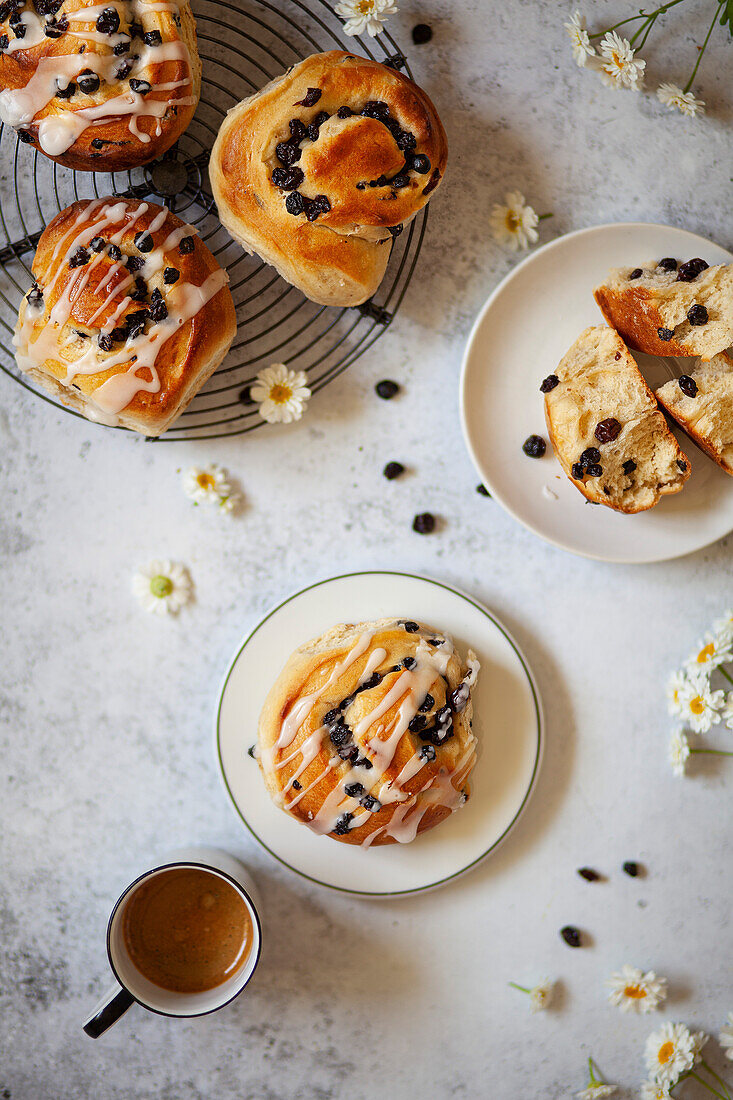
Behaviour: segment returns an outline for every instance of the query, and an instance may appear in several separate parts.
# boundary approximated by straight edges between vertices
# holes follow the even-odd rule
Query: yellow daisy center
[[[215,479],[210,473],[203,472],[198,474],[196,478],[197,484],[203,489],[213,489],[215,486]]]
[[[359,0],[356,6],[357,12],[361,15],[367,15],[372,13],[374,9],[374,0]]]
[[[150,588],[151,594],[158,598],[163,598],[171,594],[174,586],[170,578],[160,574],[151,578],[150,583]]]
[[[619,70],[623,70],[625,62],[615,50],[611,56],[611,60],[614,66]]]
[[[516,212],[512,210],[508,210],[506,216],[506,227],[510,233],[516,233],[522,224],[521,219]]]
[[[292,388],[287,385],[278,383],[271,387],[269,396],[271,401],[276,404],[285,404],[292,398],[293,394]],[[372,0],[361,0],[365,3],[370,3]]]
[[[659,1049],[658,1054],[658,1060],[661,1065],[663,1065],[670,1061],[674,1054],[674,1044],[671,1040],[667,1040]]]
[[[703,699],[698,695],[693,698],[690,702],[689,707],[692,713],[698,716],[704,712],[705,707]]]
[[[628,999],[644,999],[647,995],[647,991],[638,985],[636,984],[632,984],[625,987],[624,994]]]
[[[697,663],[704,664],[712,657],[715,651],[714,643],[711,642],[702,649],[698,654],[696,659]]]

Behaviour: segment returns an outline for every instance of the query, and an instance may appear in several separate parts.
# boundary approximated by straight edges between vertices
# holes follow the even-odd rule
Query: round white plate
[[[526,803],[538,772],[543,741],[541,706],[532,675],[515,642],[491,614],[472,599],[434,580],[393,572],[361,572],[324,580],[294,595],[268,614],[243,643],[225,678],[217,716],[217,750],[224,783],[238,813],[255,838],[284,865],[321,885],[353,893],[388,897],[432,888],[468,870],[495,848],[511,828]],[[482,666],[474,696],[474,727],[479,743],[478,760],[471,777],[472,794],[467,804],[447,820],[410,843],[361,849],[314,833],[271,803],[257,763],[247,752],[256,741],[258,717],[268,690],[294,648],[338,623],[394,616],[417,619],[450,633],[464,653],[469,646],[476,651]]]
[[[733,481],[681,432],[674,432],[692,464],[692,474],[682,492],[663,498],[655,508],[633,516],[590,505],[563,472],[549,445],[546,456],[538,461],[524,456],[521,443],[532,433],[547,438],[540,382],[551,373],[585,326],[605,323],[591,293],[611,268],[671,255],[684,260],[700,255],[711,264],[732,262],[732,254],[699,236],[677,228],[633,223],[598,226],[569,234],[537,250],[515,268],[492,293],[473,326],[463,360],[460,401],[464,437],[474,463],[491,495],[517,520],[549,542],[577,554],[606,561],[637,563],[659,561],[690,553],[726,535],[733,527]],[[673,361],[638,355],[639,365],[653,390],[675,374]]]

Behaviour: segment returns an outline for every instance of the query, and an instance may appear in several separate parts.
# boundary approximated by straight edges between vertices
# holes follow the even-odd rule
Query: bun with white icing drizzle
[[[227,354],[236,330],[235,312],[226,274],[195,231],[166,209],[147,202],[110,197],[76,202],[58,214],[42,233],[32,268],[35,283],[22,302],[13,342],[19,366],[37,383],[91,420],[127,427],[150,436],[160,435],[178,416]]]
[[[380,63],[340,51],[314,54],[229,111],[221,127],[210,158],[210,179],[222,222],[234,238],[249,252],[255,252],[312,300],[326,305],[352,306],[366,301],[378,288],[388,263],[391,239],[424,207],[444,176],[447,158],[447,138],[434,106],[423,91],[402,74]]]
[[[66,167],[84,171],[116,171],[134,168],[160,156],[180,137],[193,117],[200,95],[201,66],[197,50],[195,23],[188,0],[104,0],[95,4],[86,0],[0,0],[0,119],[17,130],[19,138]]]
[[[373,622],[340,625],[294,651],[268,696],[259,720],[257,755],[272,801],[318,834],[364,846],[409,842],[463,805],[469,794],[467,781],[476,759],[476,740],[472,731],[472,689],[480,666],[470,650],[464,663],[448,636],[410,620],[385,619]]]

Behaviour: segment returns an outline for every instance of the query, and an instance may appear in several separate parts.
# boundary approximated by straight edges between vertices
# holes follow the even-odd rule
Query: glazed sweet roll
[[[314,301],[328,305],[349,306],[363,302],[375,292],[385,272],[392,238],[424,207],[444,176],[447,158],[445,131],[428,96],[404,75],[376,62],[338,50],[311,56],[229,111],[212,150],[210,177],[221,220],[232,236],[248,251],[255,252]]]
[[[0,118],[18,131],[19,138],[65,166],[84,171],[114,171],[134,168],[160,156],[181,136],[193,116],[200,96],[201,68],[196,45],[195,23],[187,0],[113,0],[112,4],[81,0],[0,0]]]
[[[235,312],[226,274],[193,228],[162,207],[147,202],[111,197],[76,202],[55,217],[40,238],[32,270],[35,282],[22,303],[14,337],[18,365],[37,383],[91,420],[127,427],[151,436],[159,435],[174,421],[227,354],[236,330]]]
[[[320,835],[329,835],[342,842],[366,846],[408,842],[450,816],[469,797],[468,778],[476,759],[476,740],[472,731],[472,691],[480,666],[471,650],[464,661],[448,636],[416,622],[388,619],[338,626],[296,650],[269,693],[259,721],[257,758],[273,802]]]

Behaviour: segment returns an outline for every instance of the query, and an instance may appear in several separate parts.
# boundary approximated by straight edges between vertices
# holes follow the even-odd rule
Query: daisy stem
[[[686,94],[690,90],[700,64],[703,55],[706,49],[713,30],[718,20],[720,14],[725,5],[726,0],[719,0],[715,13],[691,74],[683,90]]]
[[[727,1097],[730,1098],[730,1093],[728,1085],[712,1067],[703,1059],[701,1062],[702,1067],[706,1069],[708,1072],[723,1088]]]
[[[670,2],[661,6],[650,14],[642,11],[637,15],[625,19],[609,27],[603,31],[589,34],[589,38],[593,39],[602,37],[620,27],[632,22],[642,19],[646,21],[653,17],[653,19],[664,13],[669,9],[685,1],[683,0],[670,0]]]
[[[733,751],[712,749],[713,748],[690,748],[690,753],[724,755],[733,755]]]
[[[719,666],[719,670],[726,679],[733,685],[733,677],[725,671],[725,669],[721,666]]]
[[[529,994],[531,993],[531,990],[518,984],[514,982],[510,981],[508,985],[524,993]]]
[[[555,215],[552,213],[545,213],[538,216],[538,221],[541,221],[550,218],[551,218]],[[733,679],[731,679],[731,683],[733,683]]]
[[[690,1072],[690,1077],[696,1080],[720,1100],[730,1100],[725,1094],[721,1093],[716,1089],[696,1072],[694,1070]]]

